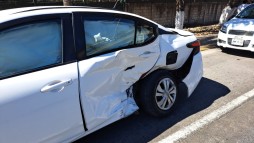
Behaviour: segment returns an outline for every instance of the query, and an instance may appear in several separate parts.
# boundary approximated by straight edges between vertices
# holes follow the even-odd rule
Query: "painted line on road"
[[[233,110],[238,107],[244,103],[249,99],[253,98],[254,96],[254,89],[252,89],[252,90],[242,95],[235,99],[223,106],[207,115],[200,119],[187,126],[180,130],[161,140],[159,143],[172,143],[178,141],[178,140],[186,138],[187,136],[208,124],[211,123],[217,119],[218,119],[227,113]]]

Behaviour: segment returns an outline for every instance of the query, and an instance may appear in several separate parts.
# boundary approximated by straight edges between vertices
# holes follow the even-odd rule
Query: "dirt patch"
[[[184,29],[187,31],[189,31],[193,33],[197,36],[207,35],[214,34],[218,34],[219,29],[220,31],[220,26],[216,24],[217,25],[202,26],[190,28]]]

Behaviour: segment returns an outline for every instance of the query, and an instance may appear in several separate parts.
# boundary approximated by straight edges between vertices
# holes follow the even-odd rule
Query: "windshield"
[[[252,19],[254,19],[254,5],[252,5],[250,6],[245,9],[239,14],[235,17],[239,18]]]

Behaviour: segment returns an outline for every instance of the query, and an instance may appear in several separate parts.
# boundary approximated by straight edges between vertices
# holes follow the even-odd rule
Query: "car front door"
[[[126,91],[129,88],[154,66],[160,54],[159,44],[156,33],[156,27],[150,26],[140,21],[120,15],[103,13],[75,13],[75,21],[76,37],[79,37],[76,42],[78,47],[78,52],[79,60],[78,64],[80,77],[81,99],[82,106],[84,111],[85,119],[88,130],[95,129],[106,125],[124,117],[132,113],[138,109],[136,105],[129,101]]]
[[[71,26],[71,15],[66,14],[46,15],[24,18],[0,24],[0,96],[0,143],[15,142],[33,143],[36,142],[58,142],[67,141],[75,136],[77,136],[84,131],[79,101],[79,89],[77,63],[75,60],[74,48],[72,40],[71,29],[67,29]]]

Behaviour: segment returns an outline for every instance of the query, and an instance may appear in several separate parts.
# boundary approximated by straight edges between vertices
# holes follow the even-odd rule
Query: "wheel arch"
[[[159,69],[157,69],[147,75],[143,78],[141,79],[133,85],[133,89],[134,99],[136,103],[141,110],[146,112],[147,114],[147,108],[148,106],[146,102],[144,102],[144,97],[150,98],[150,96],[144,96],[144,94],[150,93],[152,93],[146,90],[152,90],[154,89],[150,87],[159,82],[154,78],[161,74],[163,78],[163,74],[165,77],[165,73],[169,73],[168,74],[170,78],[175,84],[174,84],[178,93],[178,84],[175,77],[174,73],[170,70],[162,68]],[[158,115],[158,117],[168,116],[165,114],[163,115]],[[157,116],[156,114],[150,114],[149,112],[150,115]],[[151,83],[151,81],[155,81],[155,83]],[[180,100],[179,98],[178,100]],[[151,105],[152,107],[152,104]]]

